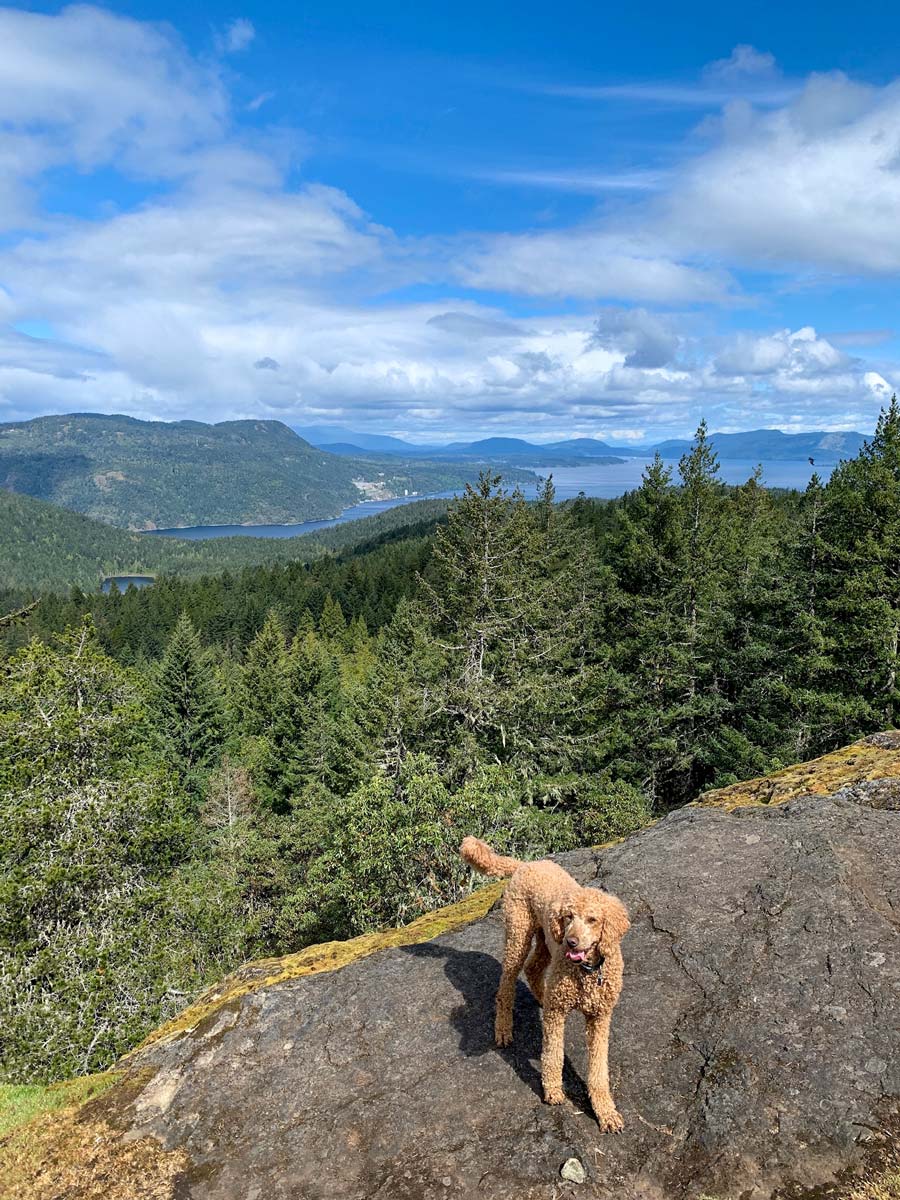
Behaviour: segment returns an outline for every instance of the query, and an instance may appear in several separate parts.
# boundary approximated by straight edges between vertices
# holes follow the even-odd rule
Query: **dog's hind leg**
[[[495,1034],[496,1044],[501,1047],[507,1046],[512,1042],[513,1010],[517,978],[528,956],[533,932],[529,913],[525,907],[516,905],[505,910],[506,938],[501,978],[496,998]]]
[[[543,930],[539,929],[536,935],[533,947],[524,968],[524,972],[528,985],[539,1004],[543,1004],[544,980],[545,972],[551,960]]]

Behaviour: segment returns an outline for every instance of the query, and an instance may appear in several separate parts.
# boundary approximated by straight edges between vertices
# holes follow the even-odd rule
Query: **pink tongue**
[[[574,951],[570,950],[566,952],[566,956],[570,961],[580,962],[584,960],[586,956],[586,951]]]

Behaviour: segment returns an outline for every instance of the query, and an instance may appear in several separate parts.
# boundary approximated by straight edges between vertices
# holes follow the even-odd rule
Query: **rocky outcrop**
[[[756,796],[712,795],[614,847],[560,856],[579,881],[608,887],[628,902],[634,926],[625,941],[626,979],[611,1038],[611,1078],[626,1130],[618,1137],[600,1134],[587,1103],[581,1018],[571,1018],[565,1083],[570,1103],[558,1109],[542,1105],[539,1079],[540,1015],[529,992],[519,984],[514,1047],[499,1052],[492,1043],[492,1010],[503,932],[496,908],[480,917],[496,891],[449,913],[450,930],[437,935],[438,913],[420,942],[402,931],[388,935],[396,944],[312,951],[247,970],[207,997],[123,1064],[123,1081],[84,1109],[80,1118],[115,1131],[122,1145],[156,1145],[167,1168],[171,1196],[184,1200],[430,1200],[470,1197],[529,1200],[582,1196],[608,1200],[756,1200],[833,1195],[837,1178],[860,1169],[897,1113],[900,1100],[900,751],[866,742],[852,755],[805,773],[805,789],[743,785]],[[560,1169],[573,1157],[584,1167],[584,1183],[562,1178]],[[814,795],[809,785],[828,771],[832,782]]]

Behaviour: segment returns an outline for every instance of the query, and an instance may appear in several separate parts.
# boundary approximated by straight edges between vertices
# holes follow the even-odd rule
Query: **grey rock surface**
[[[168,1147],[185,1147],[193,1165],[178,1186],[181,1200],[441,1200],[473,1196],[502,1200],[557,1200],[574,1195],[602,1200],[695,1200],[703,1194],[729,1200],[799,1196],[862,1162],[865,1137],[900,1098],[900,816],[848,798],[803,797],[778,807],[682,810],[615,848],[559,856],[578,881],[606,886],[628,902],[634,926],[624,942],[626,985],[613,1022],[610,1054],[612,1086],[627,1127],[619,1137],[600,1134],[586,1102],[583,1021],[576,1015],[569,1021],[565,1086],[571,1103],[551,1109],[540,1101],[540,1012],[523,982],[519,986],[514,1047],[499,1052],[492,1043],[492,1011],[503,938],[499,912],[431,942],[377,953],[336,971],[276,984],[233,1001],[173,1041],[152,1047],[134,1062],[134,1085],[115,1119],[129,1138],[153,1133]],[[581,1161],[588,1177],[582,1186],[560,1179],[560,1167],[569,1157]]]

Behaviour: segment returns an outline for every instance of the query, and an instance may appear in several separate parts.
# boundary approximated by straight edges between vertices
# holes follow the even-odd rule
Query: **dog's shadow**
[[[463,1003],[453,1010],[451,1021],[459,1036],[459,1049],[466,1058],[494,1052],[509,1064],[539,1098],[543,1097],[540,1070],[542,1028],[539,1005],[525,983],[520,979],[517,983],[514,1013],[514,1032],[512,1046],[502,1049],[497,1047],[494,1040],[494,1001],[500,977],[500,964],[491,955],[476,951],[463,951],[444,944],[428,942],[404,946],[402,951],[416,957],[444,959],[444,970],[448,979],[463,998]],[[566,1058],[564,1066],[564,1087],[568,1098],[585,1111],[591,1111],[586,1086]]]

